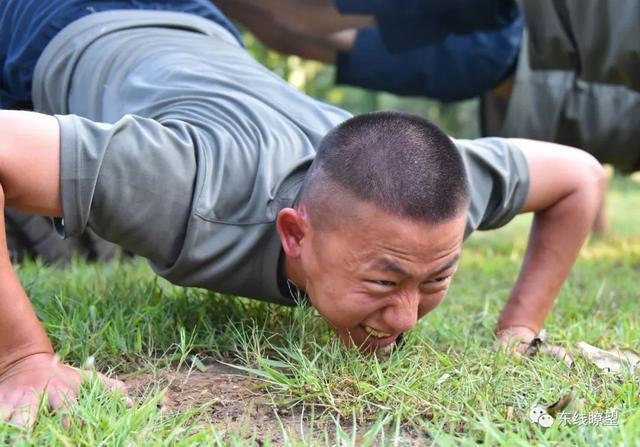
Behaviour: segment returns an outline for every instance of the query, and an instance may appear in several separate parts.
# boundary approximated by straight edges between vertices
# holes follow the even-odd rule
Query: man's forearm
[[[500,319],[499,328],[510,326],[526,326],[536,332],[541,329],[565,280],[568,275],[581,247],[591,228],[594,217],[593,213],[580,208],[580,197],[568,196],[550,210],[539,213],[535,216],[527,251],[520,275]]]
[[[31,112],[6,111],[0,111],[0,375],[10,365],[31,354],[46,352],[52,352],[52,347],[11,265],[7,247],[4,217],[4,207],[8,205],[25,212],[38,213],[45,215],[58,216],[61,212],[59,185],[59,146],[60,136],[58,121],[53,117]]]
[[[53,353],[53,348],[44,330],[38,320],[27,298],[15,277],[12,278],[3,273],[2,278],[3,285],[0,295],[0,307],[2,311],[0,315],[0,375],[4,372],[10,365],[30,355],[41,353]],[[7,283],[12,283],[8,288]]]
[[[0,375],[10,365],[32,354],[41,353],[53,353],[52,347],[46,334],[39,322],[29,300],[19,282],[9,259],[5,234],[4,209],[2,205],[0,217]]]
[[[541,329],[564,282],[567,278],[582,246],[590,231],[603,198],[605,184],[602,169],[592,158],[576,151],[568,151],[568,157],[559,157],[554,167],[553,158],[541,161],[544,157],[544,148],[533,148],[541,151],[540,159],[529,159],[532,172],[533,192],[529,207],[536,211],[528,247],[519,277],[498,323],[498,330],[513,326],[525,326],[537,332]],[[550,150],[558,150],[560,154],[563,148],[559,146],[555,149],[552,145]]]
[[[344,30],[375,26],[375,18],[371,15],[343,15],[337,11],[332,0],[311,1],[289,0],[216,0],[215,3],[226,15],[248,27],[250,31],[256,34],[279,33],[292,38],[324,39],[336,32]],[[249,14],[260,14],[264,18],[259,22],[246,20]]]

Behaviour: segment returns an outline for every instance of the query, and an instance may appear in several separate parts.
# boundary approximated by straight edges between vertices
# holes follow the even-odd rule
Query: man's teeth
[[[368,326],[365,325],[363,326],[366,332],[370,335],[377,338],[384,338],[389,337],[393,334],[378,331]]]

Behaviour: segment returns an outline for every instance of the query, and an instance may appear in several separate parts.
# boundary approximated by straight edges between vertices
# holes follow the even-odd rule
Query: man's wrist
[[[40,340],[12,348],[7,349],[6,347],[0,351],[0,375],[4,374],[9,369],[14,365],[31,356],[45,354],[50,355],[54,355],[54,350],[48,338],[44,340]]]
[[[534,325],[525,323],[526,324],[520,323],[507,323],[499,322],[495,329],[495,335],[499,335],[502,333],[517,330],[525,330],[529,331],[535,335],[539,333],[540,329],[536,329]]]
[[[532,300],[525,300],[522,296],[514,294],[507,303],[498,320],[496,327],[496,332],[512,327],[522,327],[527,328],[537,334],[542,329],[544,322],[544,317],[540,318],[535,311],[530,305]]]

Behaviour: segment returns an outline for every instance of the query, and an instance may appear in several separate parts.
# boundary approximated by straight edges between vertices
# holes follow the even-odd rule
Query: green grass
[[[97,370],[128,375],[162,368],[199,367],[199,358],[212,357],[237,366],[265,381],[261,390],[273,404],[275,427],[281,410],[305,411],[297,431],[282,423],[277,434],[278,443],[297,445],[413,445],[431,440],[440,445],[533,445],[637,445],[640,434],[640,376],[608,377],[580,359],[572,369],[543,356],[528,360],[516,359],[494,350],[493,328],[517,272],[524,248],[529,220],[524,216],[498,232],[475,235],[467,244],[459,273],[445,302],[406,337],[404,346],[387,360],[364,357],[340,347],[323,322],[309,307],[284,308],[259,302],[174,287],[155,277],[142,261],[96,266],[77,261],[67,270],[47,268],[32,263],[19,266],[19,275],[63,360],[80,367],[88,356],[95,356]],[[609,195],[614,237],[588,243],[546,324],[551,342],[572,348],[581,340],[600,347],[622,346],[640,349],[638,302],[640,294],[640,183],[615,177]],[[0,444],[11,441],[18,445],[269,445],[276,435],[265,433],[257,423],[228,433],[212,422],[206,407],[175,414],[158,410],[163,389],[157,389],[128,409],[119,396],[106,394],[94,383],[88,383],[71,415],[71,429],[61,428],[61,416],[42,411],[31,433],[0,425]],[[529,421],[527,413],[535,403],[550,404],[575,386],[582,413],[618,411],[618,426],[560,426],[544,429]]]

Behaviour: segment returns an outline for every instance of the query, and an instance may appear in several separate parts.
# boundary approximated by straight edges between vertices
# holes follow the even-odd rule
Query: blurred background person
[[[241,23],[267,45],[277,51],[336,65],[335,83],[389,92],[402,95],[418,95],[446,102],[474,98],[497,86],[513,72],[521,41],[523,25],[517,6],[513,0],[424,0],[419,2],[403,0],[356,1],[350,0],[220,0],[215,3],[230,17]]]
[[[483,133],[507,137],[516,136],[550,141],[582,148],[593,155],[602,163],[611,165],[620,173],[629,174],[640,170],[640,42],[637,37],[640,30],[640,0],[523,0],[519,2],[525,20],[526,28],[518,59],[518,67],[508,87],[499,92],[488,92],[482,100]],[[604,233],[608,227],[604,205],[595,224]]]
[[[580,147],[621,173],[640,171],[640,149],[636,144],[640,131],[640,43],[635,37],[640,27],[640,0],[501,0],[421,0],[217,0],[217,4],[230,16],[246,27],[267,45],[278,51],[336,65],[335,83],[405,95],[416,95],[447,102],[480,97],[479,119],[481,134],[538,139]],[[604,203],[594,229],[601,234],[609,232]]]

